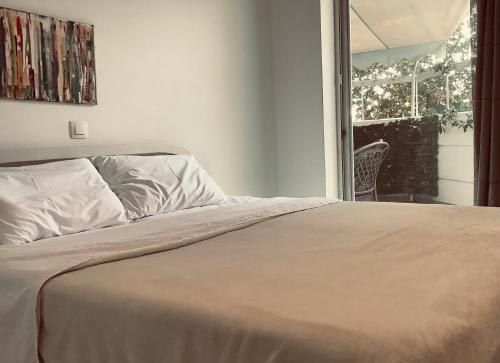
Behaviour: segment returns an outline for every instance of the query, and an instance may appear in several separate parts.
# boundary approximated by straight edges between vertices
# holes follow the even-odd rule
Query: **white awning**
[[[365,68],[376,62],[391,64],[404,57],[410,59],[417,59],[426,55],[442,51],[447,41],[456,30],[470,10],[470,0],[351,0],[351,43],[353,55],[353,65],[359,68]]]

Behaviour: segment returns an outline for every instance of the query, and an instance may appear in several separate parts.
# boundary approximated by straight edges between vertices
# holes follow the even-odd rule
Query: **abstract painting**
[[[92,105],[97,103],[96,94],[96,80],[94,42],[94,26],[29,13],[0,7],[0,98],[82,104]]]

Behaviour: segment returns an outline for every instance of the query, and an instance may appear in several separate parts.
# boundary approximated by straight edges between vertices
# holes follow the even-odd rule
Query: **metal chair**
[[[389,144],[381,140],[364,146],[354,151],[354,165],[355,187],[355,196],[371,195],[372,200],[378,201],[377,186],[377,178],[379,171],[381,165],[387,156],[389,149]]]

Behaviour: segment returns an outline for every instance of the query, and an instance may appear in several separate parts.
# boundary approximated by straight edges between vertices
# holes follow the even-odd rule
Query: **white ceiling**
[[[446,41],[453,34],[468,12],[470,5],[470,0],[351,0],[352,27],[351,36],[352,53],[358,53],[409,46],[440,41]]]

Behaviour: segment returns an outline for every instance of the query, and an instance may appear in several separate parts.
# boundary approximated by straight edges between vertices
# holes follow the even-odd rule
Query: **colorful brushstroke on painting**
[[[82,24],[0,7],[0,98],[86,104],[96,104],[96,83],[94,49],[94,30],[92,25]]]

